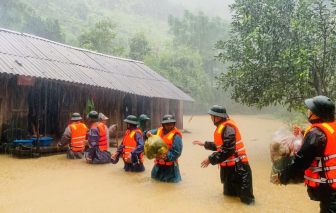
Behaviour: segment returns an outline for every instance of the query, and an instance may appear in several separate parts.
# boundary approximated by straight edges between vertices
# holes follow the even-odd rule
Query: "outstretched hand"
[[[204,142],[198,141],[193,141],[192,143],[195,145],[203,146],[206,144]]]
[[[117,157],[119,154],[119,152],[115,152],[111,157],[111,159],[115,161]]]
[[[302,130],[299,126],[295,125],[293,127],[293,132],[294,136],[298,136],[302,131]]]
[[[204,159],[201,164],[201,168],[205,168],[209,166],[208,165],[210,164],[209,158],[208,160],[208,157]]]

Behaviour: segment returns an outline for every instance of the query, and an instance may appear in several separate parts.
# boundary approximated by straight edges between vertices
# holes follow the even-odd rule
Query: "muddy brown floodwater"
[[[251,116],[233,115],[232,117],[236,122],[241,131],[253,173],[253,183],[256,206],[247,206],[241,203],[238,198],[224,197],[219,176],[219,170],[217,166],[210,166],[205,169],[200,168],[201,161],[212,152],[201,147],[192,145],[192,140],[213,140],[214,127],[209,116],[196,116],[188,123],[190,117],[186,116],[184,120],[184,128],[191,132],[183,134],[183,142],[184,146],[182,156],[179,161],[182,178],[182,182],[175,184],[162,183],[151,179],[150,174],[153,164],[153,160],[145,160],[146,171],[139,174],[123,172],[123,162],[116,165],[88,165],[82,160],[65,160],[65,154],[34,159],[16,159],[7,155],[0,155],[0,212],[125,212],[161,212],[228,212],[314,212],[319,212],[319,203],[310,201],[303,184],[282,186],[275,186],[269,182],[270,168],[269,146],[271,134],[284,124],[276,120],[263,119],[257,116]]]

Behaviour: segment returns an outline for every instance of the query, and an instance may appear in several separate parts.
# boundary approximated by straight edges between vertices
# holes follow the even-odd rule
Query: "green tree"
[[[288,106],[289,109],[301,109],[303,100],[309,97],[322,94],[335,99],[335,65],[334,61],[336,57],[335,38],[335,15],[325,6],[325,1],[319,0],[284,0],[280,1],[268,0],[236,0],[231,9],[234,14],[231,26],[230,37],[229,41],[219,41],[216,46],[221,52],[216,58],[224,63],[230,63],[229,72],[221,74],[217,79],[224,89],[232,88],[231,97],[238,102],[251,106],[261,107],[279,104]]]
[[[202,58],[199,54],[189,47],[185,46],[175,46],[168,42],[165,49],[161,53],[154,55],[150,55],[146,56],[144,60],[145,64],[170,81],[176,85],[186,89],[192,92],[192,96],[196,99],[197,109],[203,111],[209,107],[209,103],[213,98],[213,94],[208,92],[211,87],[210,78],[204,70],[202,66]]]
[[[19,0],[1,0],[0,3],[0,26],[4,28],[8,28],[10,29],[17,30],[21,29],[23,21],[28,12],[29,7],[23,2]]]
[[[223,67],[220,63],[214,61],[214,54],[216,53],[214,49],[215,45],[218,40],[224,40],[228,38],[228,23],[224,20],[219,17],[210,18],[202,12],[200,12],[196,15],[186,10],[184,13],[183,19],[176,18],[172,15],[168,15],[168,22],[170,29],[170,33],[174,36],[173,40],[175,45],[186,45],[195,50],[199,52],[202,57],[203,61],[203,66],[206,72],[210,75],[211,79],[215,76],[219,74]]]
[[[132,39],[131,40],[130,47],[130,51],[129,55],[131,59],[136,60],[143,61],[144,57],[145,56],[149,54],[151,50],[148,44],[148,42],[143,31],[136,33]]]
[[[94,51],[96,51],[102,53],[118,56],[122,55],[125,49],[121,46],[116,44],[115,40],[116,34],[117,36],[116,28],[116,24],[112,24],[110,21],[104,20],[97,23],[91,28],[80,35],[78,39],[80,47]]]
[[[34,14],[27,16],[24,26],[23,31],[27,33],[33,34],[53,41],[64,43],[65,41],[65,36],[58,21],[59,20],[55,20],[48,18],[44,20],[40,17]]]
[[[45,38],[55,41],[60,42],[65,42],[65,36],[58,21],[50,18],[45,19],[45,20],[41,18],[33,8],[26,2],[19,0],[14,1],[12,0],[4,0],[0,2],[0,27],[2,27],[14,30],[21,31]]]

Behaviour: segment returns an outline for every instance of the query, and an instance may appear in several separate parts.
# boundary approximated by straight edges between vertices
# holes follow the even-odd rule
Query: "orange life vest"
[[[214,139],[217,149],[217,151],[220,151],[222,144],[223,146],[222,133],[226,125],[229,125],[235,128],[236,134],[236,142],[235,153],[226,160],[220,164],[220,165],[224,167],[227,166],[233,166],[240,160],[243,162],[248,162],[248,159],[246,155],[246,150],[245,150],[243,141],[241,137],[241,135],[238,128],[235,123],[232,119],[228,119],[228,120],[219,125],[216,130],[214,134]]]
[[[173,144],[173,139],[176,134],[180,135],[181,139],[182,137],[182,135],[176,127],[171,131],[165,135],[163,135],[163,127],[160,127],[157,132],[157,135],[161,137],[162,139],[166,144],[168,148],[168,151],[165,153],[169,152],[169,148],[170,150]],[[171,166],[175,163],[174,162],[170,162],[163,160],[159,159],[155,159],[155,164],[157,164]],[[178,163],[178,159],[177,158],[176,163]]]
[[[70,149],[75,152],[83,151],[85,148],[84,141],[86,137],[87,132],[87,128],[85,124],[81,123],[73,123],[75,124],[70,124],[69,126],[71,130],[71,136],[70,145]]]
[[[95,127],[99,127],[98,128],[100,132],[100,136],[99,145],[100,150],[104,151],[108,149],[108,145],[107,142],[108,144],[107,138],[105,125],[102,123],[94,123],[91,128]]]
[[[324,156],[320,157],[316,157],[311,165],[311,167],[305,171],[305,185],[308,185],[312,187],[316,187],[323,183],[327,183],[334,189],[336,189],[336,131],[335,133],[336,127],[336,121],[329,123],[320,123],[312,125],[306,130],[305,135],[314,127],[318,127],[324,132],[327,137],[327,142],[326,147],[324,152]],[[321,172],[324,172],[325,178],[321,176]]]
[[[127,130],[123,140],[123,147],[124,145],[123,152],[123,156],[124,160],[129,157],[130,153],[137,147],[137,143],[134,136],[135,136],[136,133],[140,133],[142,137],[142,133],[140,129],[136,129],[132,131],[128,130]],[[140,156],[140,162],[143,163],[144,161],[143,157],[143,153],[141,153]]]

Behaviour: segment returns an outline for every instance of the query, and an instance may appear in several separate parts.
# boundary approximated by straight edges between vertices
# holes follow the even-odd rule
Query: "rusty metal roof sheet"
[[[143,96],[161,98],[191,101],[195,101],[177,87],[145,65],[142,62],[115,57],[94,52],[69,46],[31,35],[7,30],[0,28],[0,73],[4,73],[42,78],[100,87],[111,89]]]

